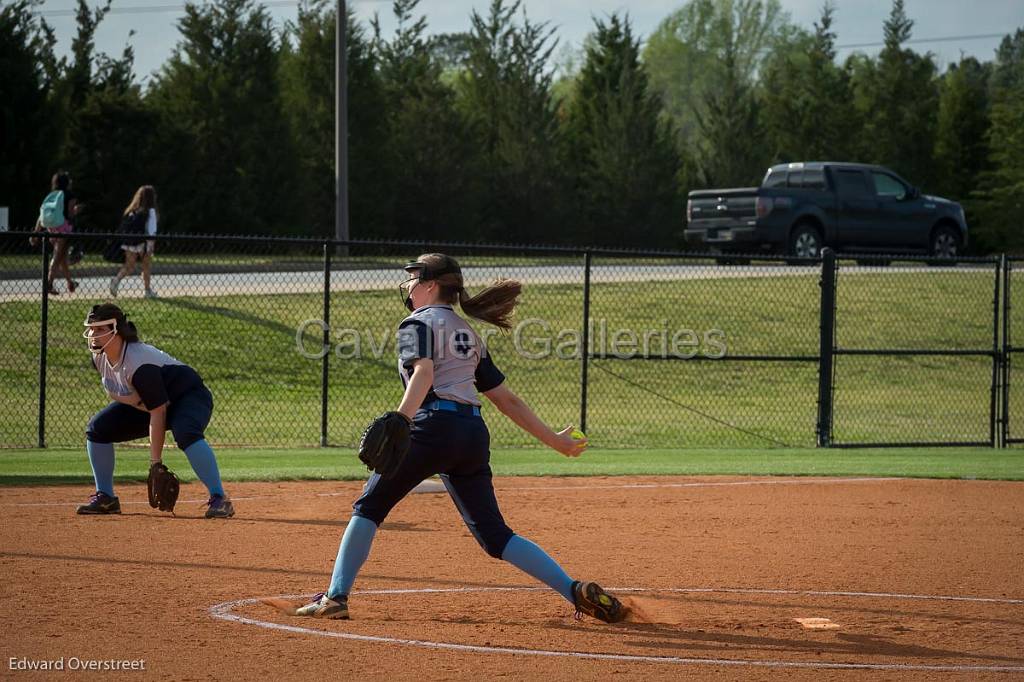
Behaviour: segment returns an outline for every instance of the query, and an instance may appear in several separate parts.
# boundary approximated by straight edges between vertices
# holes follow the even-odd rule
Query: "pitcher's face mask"
[[[412,291],[420,282],[420,278],[417,276],[408,279],[399,284],[400,295],[402,299],[404,307],[410,312],[414,312],[414,306],[411,299]]]
[[[415,309],[411,299],[412,289],[420,283],[435,280],[442,275],[461,272],[457,265],[451,264],[433,270],[429,264],[418,261],[411,261],[402,268],[411,275],[410,279],[402,282],[399,286],[404,306],[411,312]]]
[[[83,337],[86,338],[89,350],[94,354],[101,354],[117,334],[117,320],[113,318],[112,319],[91,322],[85,321],[86,330],[83,333]]]

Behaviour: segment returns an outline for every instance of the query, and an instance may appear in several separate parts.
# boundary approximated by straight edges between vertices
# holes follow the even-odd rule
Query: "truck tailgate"
[[[738,189],[703,191],[694,191],[689,194],[689,222],[691,227],[720,225],[742,223],[756,219],[757,188],[738,188]]]

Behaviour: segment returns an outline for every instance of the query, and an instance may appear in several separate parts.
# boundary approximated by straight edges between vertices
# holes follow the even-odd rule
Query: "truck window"
[[[824,173],[822,169],[805,169],[803,177],[803,187],[807,189],[822,190],[826,188]]]
[[[769,170],[762,184],[766,188],[786,186],[786,171],[777,171]]]
[[[790,171],[788,177],[788,186],[791,188],[801,188],[803,180],[803,170],[796,170],[794,171]]]
[[[859,170],[839,170],[834,173],[837,186],[837,190],[840,194],[847,195],[872,195],[873,191],[868,186],[863,173]]]
[[[879,172],[871,172],[876,194],[880,197],[894,198],[901,201],[906,195],[907,192],[905,186],[895,178],[890,175]]]

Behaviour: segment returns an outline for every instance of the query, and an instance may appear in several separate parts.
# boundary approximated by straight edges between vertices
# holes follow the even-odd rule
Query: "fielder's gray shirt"
[[[188,391],[203,384],[201,377],[190,367],[161,350],[141,342],[124,343],[122,357],[113,365],[102,352],[93,356],[93,363],[101,377],[101,382],[109,397],[114,400],[142,410],[151,410],[176,399]]]

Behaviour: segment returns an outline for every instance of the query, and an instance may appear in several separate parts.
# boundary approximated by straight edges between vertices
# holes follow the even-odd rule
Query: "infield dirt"
[[[203,520],[204,491],[194,483],[183,487],[176,518],[148,508],[144,485],[121,486],[122,516],[78,517],[73,510],[92,491],[78,486],[1,488],[2,534],[0,603],[5,679],[95,678],[97,673],[11,670],[16,661],[143,659],[145,671],[105,673],[182,680],[229,679],[609,679],[800,679],[1010,679],[1024,676],[1024,483],[877,479],[616,477],[559,479],[496,478],[497,496],[510,527],[547,549],[573,575],[621,592],[635,610],[631,622],[610,626],[591,620],[574,621],[572,605],[477,547],[445,493],[409,495],[382,526],[350,601],[352,621],[321,621],[287,616],[259,602],[221,606],[218,612],[260,621],[261,625],[215,618],[214,605],[266,596],[308,595],[325,588],[359,483],[327,482],[231,484],[238,515],[230,520]],[[796,618],[828,618],[839,629],[806,630]],[[574,654],[604,654],[665,660],[579,658]],[[354,636],[436,643],[433,647],[388,641],[349,639]],[[908,595],[984,598],[992,601],[912,598]],[[878,665],[873,669],[834,669],[822,664]],[[473,645],[477,650],[434,648],[438,644]],[[274,623],[311,630],[274,630]]]

